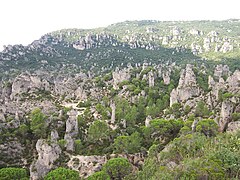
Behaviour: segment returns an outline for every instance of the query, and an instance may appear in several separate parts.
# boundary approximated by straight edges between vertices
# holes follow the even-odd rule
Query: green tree
[[[90,126],[88,130],[88,137],[89,141],[92,141],[93,142],[102,144],[103,140],[107,139],[109,136],[109,128],[106,122],[99,120],[96,121],[92,124]]]
[[[138,132],[134,132],[131,136],[118,136],[114,141],[114,147],[117,153],[135,153],[140,151],[142,138]]]
[[[182,115],[182,113],[180,109],[181,109],[181,104],[179,103],[175,103],[171,106],[170,111],[170,113],[174,115],[175,118],[180,118]]]
[[[204,157],[200,157],[202,158],[193,159],[191,158],[187,158],[183,160],[183,166],[182,166],[178,176],[181,178],[179,179],[210,179],[223,180],[224,178],[224,172],[219,161],[215,161],[208,159]]]
[[[103,120],[104,118],[104,120],[107,119],[108,119],[108,115],[106,107],[105,108],[102,104],[98,103],[96,106],[96,109],[99,114],[101,114]]]
[[[25,124],[21,124],[18,129],[17,132],[19,135],[25,139],[28,137],[29,128],[30,127]]]
[[[103,170],[109,175],[112,180],[121,180],[126,176],[131,173],[132,169],[132,166],[127,159],[123,158],[112,158],[114,159],[110,159],[103,167]]]
[[[205,118],[209,117],[210,113],[210,112],[206,104],[202,101],[200,101],[199,103],[198,101],[195,111],[195,116],[197,117],[201,117]]]
[[[16,180],[14,179],[18,180],[17,179],[21,180],[25,180],[29,179],[28,174],[26,169],[20,168],[12,168],[8,167],[10,168],[4,168],[0,169],[0,179],[3,180]]]
[[[160,144],[158,143],[164,144],[168,143],[171,140],[175,137],[176,137],[180,130],[183,126],[183,122],[180,120],[171,120],[159,119],[155,119],[150,122],[150,126],[148,127],[143,128],[143,132],[146,145],[149,146],[153,143]]]
[[[218,130],[218,126],[216,122],[214,120],[210,119],[205,119],[200,121],[199,121],[196,127],[196,131],[199,132],[200,132],[206,135],[207,136],[215,136],[217,134]]]
[[[123,98],[123,99],[118,98],[115,100],[116,104],[116,118],[118,121],[119,122],[123,119],[124,119],[130,108],[129,104],[127,100]]]
[[[206,92],[209,90],[208,83],[208,75],[207,74],[199,73],[197,76],[197,82],[200,87]]]
[[[79,173],[77,171],[64,168],[60,167],[56,169],[49,172],[44,178],[44,180],[79,180]]]
[[[88,177],[87,180],[110,180],[110,176],[104,171],[100,171],[98,172],[97,172]]]
[[[209,156],[211,156],[207,158],[217,161],[216,160],[220,161],[223,168],[224,170],[225,168],[225,174],[232,178],[240,178],[239,169],[240,171],[240,162],[239,149],[238,152],[236,147],[233,151],[231,148],[226,147],[222,147],[217,150],[212,151]],[[228,145],[230,145],[229,143]]]
[[[74,142],[75,146],[75,153],[80,154],[81,151],[83,147],[82,143],[80,139],[74,141],[75,143]]]
[[[168,94],[165,94],[164,96],[156,101],[156,107],[157,107],[159,112],[161,112],[165,109],[169,107],[169,100],[170,98]]]
[[[137,120],[137,123],[143,123],[146,117],[145,105],[146,103],[144,97],[141,96],[138,100],[136,104],[138,112],[136,120]]]
[[[240,113],[233,113],[232,116],[232,120],[235,121],[240,121]]]
[[[136,106],[132,106],[129,110],[125,116],[125,118],[127,123],[127,127],[131,127],[135,125],[136,123],[137,118],[136,120],[138,114],[137,109],[137,107]]]
[[[42,138],[46,137],[47,126],[46,122],[47,116],[42,113],[41,109],[37,108],[33,110],[30,115],[30,120],[31,120],[30,124],[30,128],[35,136],[38,138]]]

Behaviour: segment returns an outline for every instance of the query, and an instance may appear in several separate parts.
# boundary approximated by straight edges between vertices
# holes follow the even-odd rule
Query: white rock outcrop
[[[49,90],[49,84],[47,80],[42,79],[36,75],[34,75],[27,73],[23,73],[21,74],[15,78],[12,84],[12,91],[11,98],[13,99],[16,95],[24,93],[26,93],[41,89],[42,90]]]
[[[78,134],[78,123],[77,118],[78,112],[74,110],[72,110],[68,112],[69,117],[66,122],[66,130],[64,138],[66,141],[66,150],[70,151],[74,151],[74,142],[75,138]]]
[[[112,74],[113,78],[113,88],[117,89],[118,87],[118,83],[119,83],[125,80],[129,80],[130,78],[130,70],[127,68],[125,68],[121,70],[117,68],[116,69]]]
[[[61,149],[59,145],[55,143],[50,143],[43,139],[39,139],[36,144],[36,149],[38,153],[38,159],[31,164],[30,169],[30,176],[32,180],[35,180],[43,178],[53,167],[54,169],[54,163],[59,157],[61,153]]]
[[[223,101],[221,108],[221,111],[219,124],[220,130],[221,132],[225,131],[227,127],[229,122],[231,121],[231,117],[233,112],[234,104],[231,100],[228,99],[228,100]]]
[[[173,89],[170,95],[170,106],[172,106],[172,104],[185,101],[193,97],[199,96],[200,94],[200,90],[198,86],[197,87],[196,77],[192,69],[192,65],[188,64],[187,65],[185,69],[181,71],[181,73],[178,86],[176,89]]]

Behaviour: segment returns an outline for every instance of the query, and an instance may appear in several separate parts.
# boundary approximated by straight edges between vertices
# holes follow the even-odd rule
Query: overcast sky
[[[67,28],[88,28],[101,27],[127,20],[220,20],[233,18],[240,19],[240,0],[165,0],[111,0],[78,0],[0,0],[0,51],[3,45],[14,44],[21,44],[26,45],[45,34],[52,31]]]

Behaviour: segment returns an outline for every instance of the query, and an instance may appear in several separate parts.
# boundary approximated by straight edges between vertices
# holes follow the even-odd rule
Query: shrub
[[[110,180],[110,176],[104,171],[100,171],[98,172],[97,172],[88,177],[87,180]]]
[[[44,180],[79,180],[79,173],[77,171],[64,168],[60,167],[61,168],[58,168],[49,172],[44,178]]]
[[[20,179],[24,180],[23,179],[27,180],[29,178],[27,172],[27,170],[22,168],[3,168],[1,169],[0,170],[0,179],[3,180],[9,180]]]
[[[208,179],[219,180],[224,179],[224,172],[219,162],[214,161],[203,157],[199,158],[193,159],[186,158],[188,159],[184,159],[182,167],[179,168],[179,169],[178,176],[177,174],[178,179]]]
[[[218,126],[214,120],[210,119],[205,119],[200,121],[199,121],[196,127],[196,131],[199,132],[200,132],[207,136],[215,136],[217,134],[218,130]]]
[[[132,165],[129,163],[127,159],[123,158],[115,158],[111,159],[104,165],[103,170],[109,175],[111,179],[116,180],[120,180],[124,178],[126,176],[131,173],[132,169]]]
[[[239,121],[240,119],[240,113],[233,113],[232,116],[232,120],[235,121]]]

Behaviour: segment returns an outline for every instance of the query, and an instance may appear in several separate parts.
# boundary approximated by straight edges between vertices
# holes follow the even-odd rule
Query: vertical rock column
[[[222,103],[221,112],[221,117],[219,122],[220,130],[221,132],[225,131],[228,125],[228,124],[231,120],[231,116],[233,112],[234,104],[229,100],[227,100]]]
[[[72,110],[68,112],[69,117],[67,121],[66,122],[66,130],[64,138],[66,142],[66,150],[69,151],[74,151],[74,142],[75,138],[78,134],[78,126],[77,115],[77,111]]]
[[[115,102],[112,102],[110,106],[112,110],[111,119],[111,123],[114,124],[115,123],[115,119],[116,107]]]

